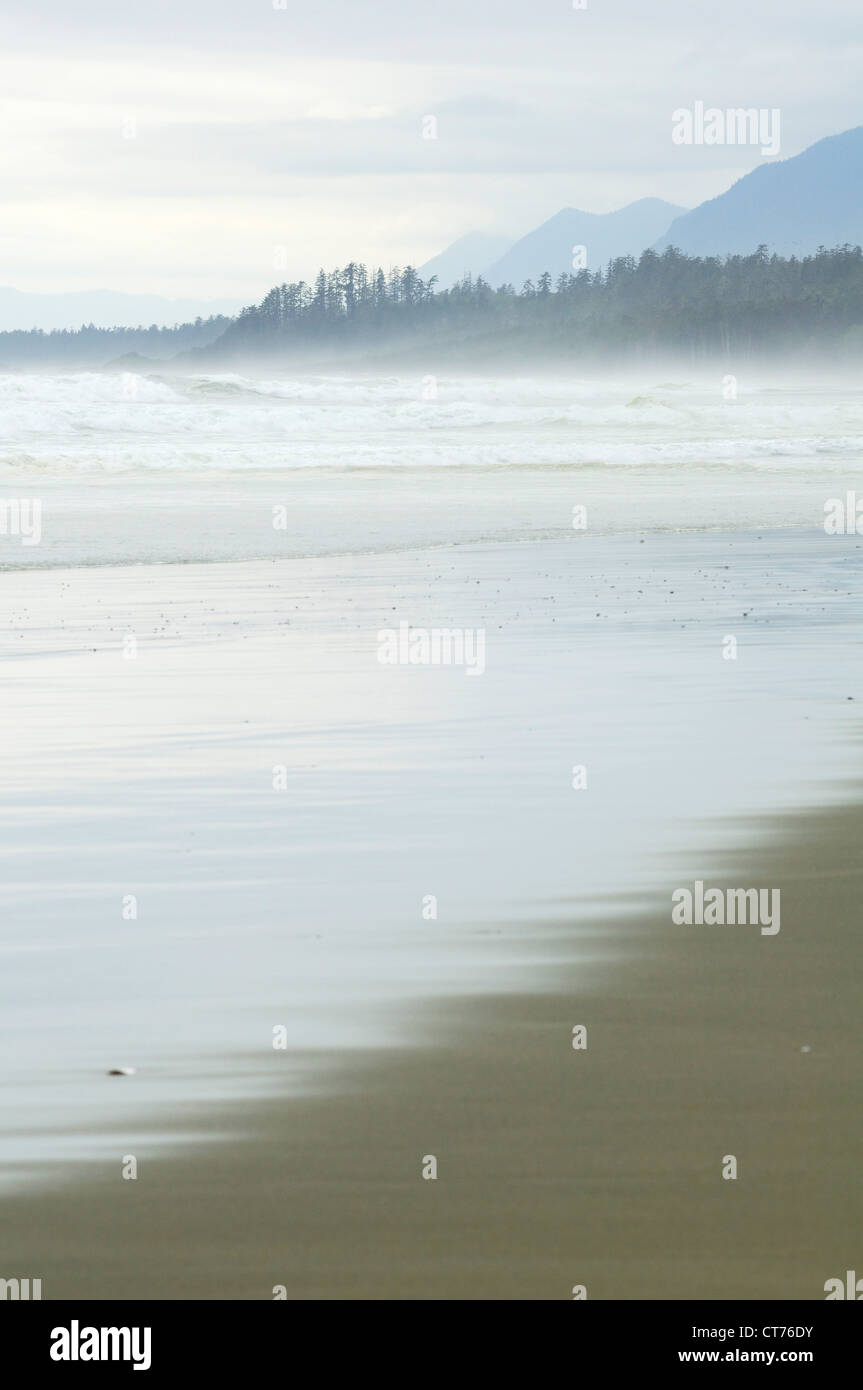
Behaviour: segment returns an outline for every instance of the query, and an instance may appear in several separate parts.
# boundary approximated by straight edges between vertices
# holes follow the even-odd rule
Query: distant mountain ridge
[[[839,134],[822,139],[796,156],[763,164],[739,180],[723,194],[678,217],[654,244],[658,252],[673,245],[691,257],[750,253],[763,243],[775,254],[801,257],[824,247],[863,244],[863,125]]]
[[[623,255],[638,255],[655,241],[685,209],[659,199],[644,198],[608,214],[593,214],[570,208],[563,209],[538,227],[517,240],[470,232],[418,269],[425,280],[438,275],[437,289],[448,288],[469,274],[474,278],[480,275],[494,286],[510,282],[518,289],[528,280],[536,281],[547,271],[554,278],[580,268],[599,269],[611,259]],[[576,256],[575,247],[585,251]]]
[[[506,252],[513,244],[513,237],[474,232],[463,236],[421,267],[419,271],[425,281],[437,276],[436,290],[449,289],[468,274],[474,277]]]
[[[595,272],[614,258],[627,255],[637,256],[659,238],[685,209],[659,199],[645,197],[608,214],[593,214],[570,208],[564,209],[519,240],[502,256],[482,273],[494,286],[509,282],[519,289],[526,280],[536,281],[546,271],[554,278],[584,268]]]
[[[762,163],[721,194],[688,211],[657,198],[643,198],[609,214],[592,214],[567,207],[501,251],[496,258],[485,258],[483,234],[468,234],[420,269],[421,276],[439,273],[438,288],[445,288],[465,274],[480,275],[495,287],[507,282],[519,289],[526,280],[536,281],[546,271],[554,278],[581,268],[582,260],[592,272],[623,255],[639,256],[647,247],[661,252],[672,245],[690,256],[747,255],[762,245],[784,257],[812,255],[822,246],[863,245],[863,125],[818,141],[796,156]],[[575,247],[584,247],[584,255],[572,253]],[[446,276],[436,270],[439,264],[447,268]]]

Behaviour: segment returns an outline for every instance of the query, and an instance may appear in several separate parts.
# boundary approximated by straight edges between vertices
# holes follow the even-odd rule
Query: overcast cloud
[[[310,277],[320,263],[334,266],[352,257],[388,264],[420,263],[469,229],[521,234],[566,205],[603,212],[648,194],[690,206],[717,193],[760,161],[757,148],[675,146],[670,139],[672,111],[700,99],[708,105],[781,108],[783,158],[826,135],[863,123],[859,0],[718,5],[588,0],[588,10],[573,10],[571,0],[472,0],[293,3],[277,10],[271,0],[151,0],[149,4],[4,0],[0,27],[0,185],[3,282],[26,290],[101,287],[187,296],[258,298],[276,278]],[[435,117],[437,139],[422,139],[424,119]],[[277,248],[286,248],[287,269],[275,271]]]

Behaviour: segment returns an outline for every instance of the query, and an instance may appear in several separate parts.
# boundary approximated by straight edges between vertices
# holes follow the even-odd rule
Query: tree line
[[[132,355],[162,361],[188,353],[188,365],[205,367],[252,353],[301,359],[314,354],[355,355],[390,349],[460,348],[465,356],[500,358],[519,355],[624,357],[674,354],[693,359],[829,346],[863,350],[863,249],[846,245],[799,258],[771,255],[763,245],[749,256],[689,257],[674,248],[614,259],[605,267],[526,281],[519,290],[509,283],[494,288],[481,276],[466,276],[452,288],[438,289],[435,276],[425,281],[415,268],[371,269],[355,262],[304,281],[275,285],[259,304],[244,308],[234,320],[221,316],[172,327],[96,328],[91,324],[75,330],[0,333],[0,370],[5,366],[102,366]]]
[[[413,267],[386,272],[356,264],[318,274],[314,281],[273,286],[261,303],[244,309],[219,340],[218,350],[300,351],[312,345],[346,349],[402,342],[456,341],[480,337],[500,343],[533,340],[549,352],[597,349],[616,355],[625,352],[679,351],[691,357],[747,352],[855,338],[863,347],[863,250],[847,245],[800,258],[774,256],[763,246],[748,256],[690,257],[673,248],[614,259],[603,268],[553,276],[547,273],[517,289],[509,283],[493,288],[484,278],[467,276],[452,288],[438,290],[435,278],[425,281]]]
[[[153,326],[99,328],[91,324],[68,330],[17,330],[0,332],[0,371],[5,367],[49,366],[58,367],[104,366],[119,358],[132,354],[155,360],[167,360],[180,352],[203,348],[220,338],[232,322],[230,316],[218,315],[207,319],[197,318],[194,322],[167,327]]]

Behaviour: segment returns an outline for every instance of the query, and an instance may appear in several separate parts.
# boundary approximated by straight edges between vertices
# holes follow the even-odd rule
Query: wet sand
[[[176,1116],[176,1131],[209,1126],[214,1142],[140,1159],[137,1181],[120,1179],[121,1134],[115,1161],[67,1175],[62,1191],[28,1191],[0,1202],[4,1276],[42,1277],[44,1298],[271,1299],[277,1284],[293,1299],[569,1299],[574,1285],[586,1285],[588,1299],[824,1299],[824,1281],[860,1266],[863,1075],[860,1041],[862,809],[850,808],[781,819],[766,847],[727,856],[727,884],[782,888],[781,932],[765,938],[755,926],[673,926],[669,897],[679,878],[628,918],[596,928],[604,964],[588,967],[562,907],[559,925],[540,934],[535,948],[557,961],[546,992],[439,1002],[414,1011],[413,1045],[347,1055],[341,1075],[315,1096],[231,1105],[214,1114],[190,1106]],[[572,1050],[574,1024],[588,1026],[588,1050]],[[425,1155],[438,1158],[437,1180],[421,1177]],[[721,1177],[725,1155],[738,1159],[737,1180]]]

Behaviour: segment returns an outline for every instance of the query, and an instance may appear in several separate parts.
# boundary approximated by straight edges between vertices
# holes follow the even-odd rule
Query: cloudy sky
[[[601,213],[648,194],[691,206],[721,191],[761,160],[757,148],[676,146],[670,139],[672,110],[694,104],[781,108],[783,158],[822,137],[863,123],[861,0],[588,0],[586,10],[562,0],[42,0],[3,0],[0,22],[0,283],[26,290],[76,290],[99,287],[180,296],[258,298],[277,279],[304,277],[352,258],[387,264],[421,263],[470,229],[520,235],[566,205]],[[427,116],[436,119],[437,140],[422,138]]]

